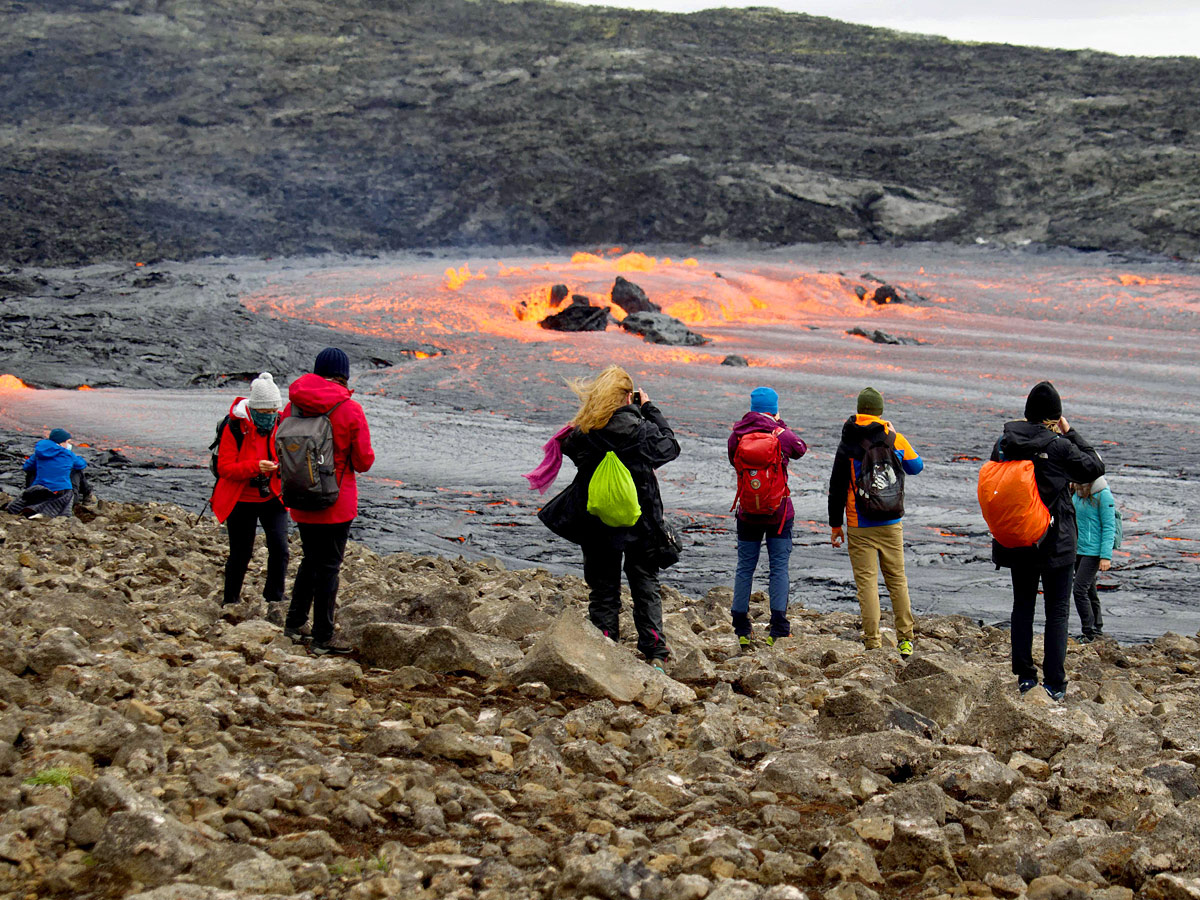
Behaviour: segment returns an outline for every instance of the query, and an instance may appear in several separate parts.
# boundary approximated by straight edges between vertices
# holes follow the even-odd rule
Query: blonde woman
[[[644,391],[636,390],[629,374],[619,366],[610,366],[593,379],[567,382],[581,402],[568,431],[559,438],[562,453],[574,462],[578,470],[572,484],[543,508],[539,516],[552,531],[582,546],[585,578],[590,590],[589,617],[593,624],[614,641],[619,640],[620,576],[623,566],[633,599],[633,619],[638,635],[637,647],[650,663],[660,669],[669,652],[662,626],[661,601],[653,549],[662,528],[662,503],[654,470],[678,457],[681,448],[662,413]],[[630,470],[642,515],[629,527],[611,527],[587,511],[589,482],[609,450]]]

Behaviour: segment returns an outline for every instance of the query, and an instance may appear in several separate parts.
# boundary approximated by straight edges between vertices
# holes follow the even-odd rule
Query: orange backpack
[[[994,539],[1002,546],[1011,549],[1036,546],[1045,535],[1051,522],[1051,514],[1041,498],[1036,485],[1033,462],[1029,460],[1003,461],[987,461],[979,473],[977,495],[982,514]]]

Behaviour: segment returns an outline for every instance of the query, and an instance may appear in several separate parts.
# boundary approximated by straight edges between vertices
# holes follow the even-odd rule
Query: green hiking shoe
[[[750,636],[746,635],[738,636],[739,651],[744,652],[749,652],[754,648]]]
[[[913,652],[913,645],[911,641],[906,640],[902,640],[896,645],[900,656],[905,659],[909,658]]]
[[[765,642],[768,647],[772,647],[776,645],[777,641],[783,640],[783,636],[775,637],[777,636],[768,636],[765,638]]]

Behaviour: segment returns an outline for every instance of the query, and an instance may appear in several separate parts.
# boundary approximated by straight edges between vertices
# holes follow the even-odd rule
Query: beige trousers
[[[881,569],[891,602],[898,640],[912,640],[914,624],[904,564],[902,523],[898,522],[890,525],[867,527],[847,527],[847,547],[854,574],[863,625],[863,637],[865,648],[880,648],[880,603],[878,585],[878,574]]]

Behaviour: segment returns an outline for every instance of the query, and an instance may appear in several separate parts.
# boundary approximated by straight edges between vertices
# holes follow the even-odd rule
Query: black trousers
[[[263,597],[268,603],[281,602],[284,598],[284,583],[289,557],[286,510],[277,498],[273,497],[263,502],[238,502],[226,520],[230,550],[225,569],[224,594],[223,603],[230,604],[239,602],[245,577],[253,552],[257,524],[262,524],[268,553],[267,574]]]
[[[1101,606],[1096,587],[1096,583],[1101,558],[1097,556],[1083,556],[1077,555],[1076,560],[1073,590],[1074,602],[1081,621],[1081,629],[1084,636],[1094,637],[1102,634],[1103,622]]]
[[[1011,622],[1012,672],[1020,679],[1038,679],[1038,670],[1032,658],[1033,625],[1039,581],[1043,588],[1046,618],[1043,665],[1044,669],[1044,683],[1052,689],[1065,691],[1067,684],[1065,669],[1068,619],[1074,566],[1067,564],[1046,569],[1036,565],[1014,566],[1011,571],[1014,598]]]
[[[623,551],[605,543],[582,544],[584,560],[584,577],[590,589],[589,618],[595,626],[615,641],[619,640],[620,582],[623,555],[625,573],[629,583],[633,604],[633,618],[638,634],[637,649],[649,660],[667,657],[669,653],[662,627],[662,607],[656,568],[645,555],[642,547],[630,546]]]
[[[310,608],[313,616],[312,639],[316,644],[328,643],[333,635],[337,593],[340,580],[339,576],[351,525],[350,521],[342,523],[326,524],[298,523],[303,555],[296,575],[291,602],[285,622],[287,628],[298,630],[307,623]]]

